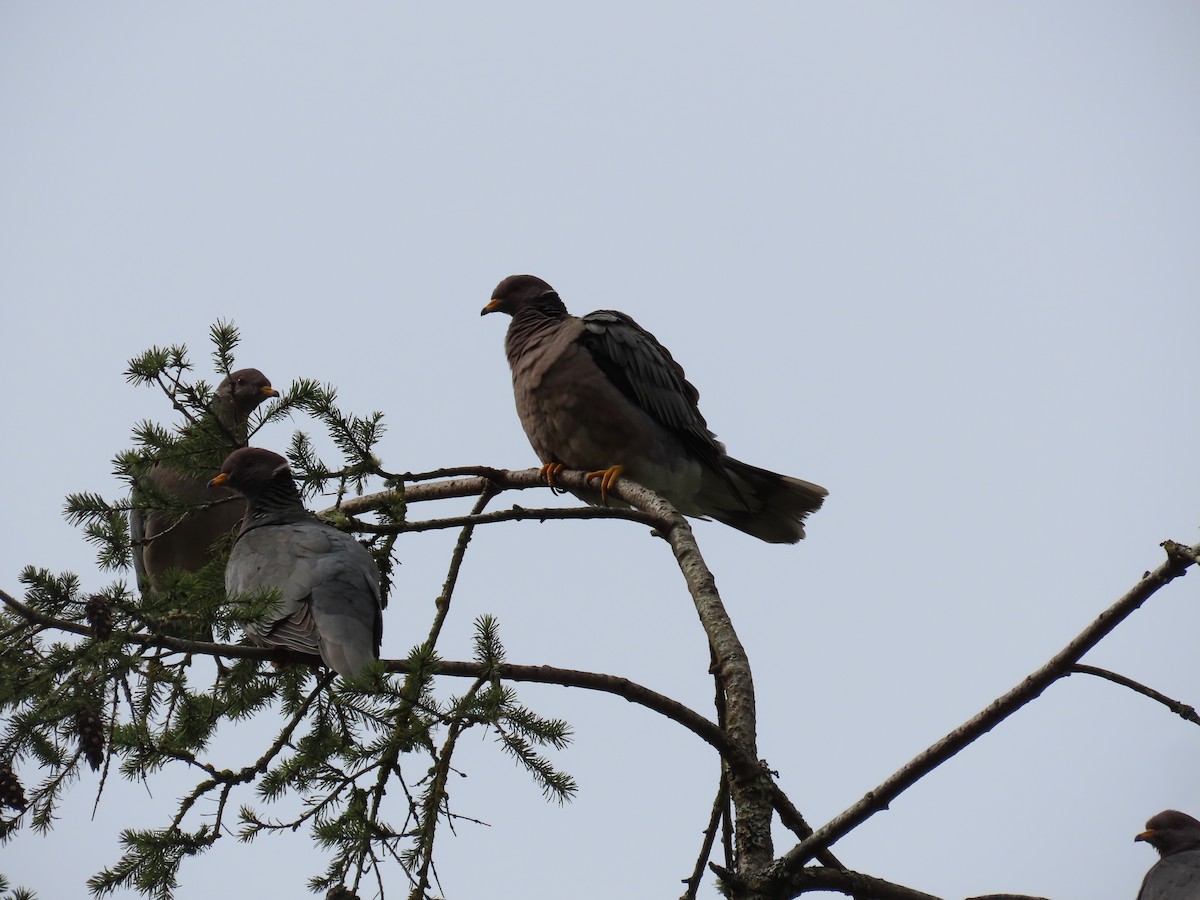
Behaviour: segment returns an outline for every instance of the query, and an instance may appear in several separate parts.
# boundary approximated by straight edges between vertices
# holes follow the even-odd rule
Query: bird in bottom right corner
[[[1178,810],[1166,810],[1155,815],[1147,821],[1145,830],[1137,835],[1134,840],[1147,842],[1159,852],[1161,859],[1147,872],[1136,900],[1200,900],[1200,821]]]

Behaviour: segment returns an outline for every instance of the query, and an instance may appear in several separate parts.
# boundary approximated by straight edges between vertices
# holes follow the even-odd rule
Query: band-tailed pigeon
[[[304,507],[285,458],[261,448],[242,448],[231,453],[210,485],[228,487],[247,498],[244,521],[227,563],[225,586],[228,597],[252,595],[275,589],[281,594],[278,604],[260,623],[245,630],[251,641],[261,646],[279,646],[318,656],[343,677],[357,675],[370,660],[378,659],[382,630],[380,575],[372,555],[351,536],[313,517]]]
[[[1147,820],[1146,829],[1135,837],[1135,841],[1146,841],[1158,851],[1161,858],[1147,873],[1138,895],[1138,900],[1200,900],[1200,821],[1184,813],[1174,810],[1165,810]]]
[[[156,463],[137,479],[130,519],[134,567],[140,589],[145,594],[170,570],[197,571],[210,559],[210,547],[237,526],[245,513],[245,504],[229,490],[208,487],[208,477],[180,470],[183,459]],[[186,464],[192,470],[211,471],[229,452],[246,444],[249,416],[260,403],[278,394],[264,374],[257,369],[247,368],[230,373],[217,387],[210,410],[211,418],[200,422],[200,428],[209,427],[220,436],[216,458],[206,459],[187,457]],[[180,514],[179,507],[194,507]]]
[[[709,429],[697,406],[699,393],[686,379],[682,368],[656,338],[623,313],[603,309],[580,318],[570,315],[552,286],[532,275],[513,275],[500,282],[481,314],[503,312],[512,316],[505,342],[518,414],[550,484],[563,468],[583,470],[589,479],[599,478],[602,498],[621,474],[659,493],[683,514],[712,518],[771,543],[794,543],[804,537],[804,517],[820,508],[828,491],[816,484],[761,469],[732,458]]]

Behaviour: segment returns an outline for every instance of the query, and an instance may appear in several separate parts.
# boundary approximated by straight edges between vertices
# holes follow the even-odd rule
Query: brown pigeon
[[[281,595],[277,605],[262,621],[246,629],[247,636],[257,645],[286,647],[305,654],[319,655],[325,664],[343,676],[357,676],[371,659],[378,659],[382,632],[380,577],[374,558],[355,538],[313,517],[304,507],[285,458],[261,448],[242,448],[231,453],[210,485],[231,488],[247,500],[242,528],[231,552],[226,571],[225,586],[228,597],[249,596],[275,589]]]
[[[208,487],[208,478],[180,471],[163,461],[154,465],[138,478],[130,520],[134,567],[142,594],[158,586],[158,582],[168,570],[197,571],[208,561],[212,544],[227,535],[241,520],[246,506],[230,491]],[[226,437],[224,450],[217,459],[246,443],[248,418],[255,408],[268,398],[279,396],[268,379],[258,369],[248,368],[232,372],[217,386],[211,409],[216,428]],[[160,507],[166,503],[195,507],[180,516]]]
[[[761,469],[732,458],[709,429],[697,406],[699,392],[687,381],[682,368],[656,338],[623,313],[604,309],[581,317],[571,316],[550,284],[532,275],[513,275],[500,282],[481,314],[504,312],[512,317],[505,340],[518,414],[550,484],[563,468],[585,471],[590,479],[599,478],[602,498],[621,474],[655,491],[686,515],[712,518],[770,543],[794,543],[804,537],[804,517],[820,508],[828,491],[816,484]]]
[[[1147,820],[1146,829],[1135,837],[1135,841],[1145,841],[1158,850],[1161,858],[1147,873],[1138,895],[1138,900],[1200,900],[1200,821],[1177,810],[1166,810]]]

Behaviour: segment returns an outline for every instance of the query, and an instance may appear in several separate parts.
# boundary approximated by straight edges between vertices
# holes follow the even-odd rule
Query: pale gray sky
[[[337,383],[347,409],[388,413],[385,465],[396,471],[478,463],[524,469],[535,462],[513,410],[500,321],[477,316],[497,280],[519,271],[546,277],[574,312],[619,307],[659,336],[702,392],[701,410],[735,457],[827,485],[831,496],[800,546],[769,546],[709,522],[695,528],[755,668],[762,752],[797,805],[819,825],[1040,664],[1161,559],[1160,540],[1196,541],[1200,515],[1195,378],[1200,270],[1200,7],[1186,2],[759,4],[241,4],[23,3],[0,2],[0,295],[3,299],[8,529],[0,548],[0,586],[12,593],[25,563],[78,571],[88,589],[108,582],[60,511],[67,491],[120,492],[109,462],[139,417],[170,418],[162,398],[123,383],[125,360],[154,343],[186,342],[205,365],[207,325],[224,316],[242,327],[241,363],[262,368],[278,386],[304,375]],[[1200,730],[1131,693],[1078,676],[1058,685],[835,847],[849,866],[951,898],[1003,890],[1070,900],[1132,897],[1155,854],[1131,839],[1149,815],[1170,805],[1200,815]],[[578,741],[555,759],[581,782],[576,803],[551,807],[489,740],[468,745],[454,808],[493,827],[465,825],[440,847],[439,870],[448,897],[676,897],[692,865],[717,780],[714,754],[678,728],[616,698],[521,685],[531,705],[574,722]],[[627,522],[492,526],[473,540],[442,651],[466,659],[475,615],[496,613],[511,659],[623,674],[710,713],[705,640],[666,547]],[[26,833],[0,850],[0,869],[46,898],[84,896],[83,879],[117,857],[117,828],[165,824],[184,780],[110,784],[95,821],[88,773],[48,839]],[[1200,704],[1200,597],[1191,577],[1163,592],[1088,657],[1183,700]],[[270,890],[296,897],[325,860],[299,836],[240,845],[231,838],[182,870],[181,900]],[[387,613],[384,654],[399,657],[424,636],[455,534],[407,535],[400,543],[400,592]],[[289,427],[263,432],[260,444],[284,450]]]

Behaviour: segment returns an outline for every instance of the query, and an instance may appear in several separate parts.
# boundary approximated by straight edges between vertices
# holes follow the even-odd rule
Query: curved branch
[[[553,667],[504,663],[497,669],[500,677],[511,681],[552,684],[613,694],[662,715],[689,730],[717,750],[733,770],[749,777],[762,772],[761,764],[738,748],[718,725],[680,702],[624,677]],[[107,640],[146,646],[162,647],[177,652],[220,657],[282,662],[295,661],[298,655],[282,649],[195,641],[165,635],[113,632]],[[90,626],[49,616],[32,608],[0,589],[0,601],[30,622],[87,637],[96,637]],[[770,802],[779,813],[782,823],[801,837],[813,834],[812,829],[775,783],[771,782]],[[478,678],[484,674],[484,665],[474,662],[441,660],[437,663],[436,674],[452,677]],[[401,660],[386,660],[388,672],[408,674],[407,663]],[[832,855],[822,854],[822,860],[833,866],[841,865]]]
[[[743,755],[739,758],[737,749],[716,724],[678,701],[623,677],[554,667],[503,663],[498,668],[500,677],[508,680],[561,685],[613,694],[658,713],[685,727],[724,755],[732,755],[731,764],[744,766],[750,762]],[[163,647],[172,651],[217,657],[251,659],[266,661],[293,661],[300,655],[276,648],[194,641],[173,636],[115,632],[107,640],[144,646]],[[0,601],[31,622],[87,637],[96,637],[90,626],[49,616],[31,608],[0,589]],[[436,674],[454,677],[480,678],[484,673],[483,663],[440,660],[436,666]],[[387,671],[406,675],[409,670],[404,660],[385,660]]]
[[[667,501],[645,488],[623,479],[616,484],[619,498],[660,519],[668,526],[662,533],[670,544],[713,652],[724,685],[726,706],[725,733],[744,759],[757,761],[753,767],[731,767],[730,792],[735,808],[735,855],[739,871],[756,871],[769,862],[773,854],[771,827],[773,782],[767,768],[758,761],[755,694],[749,660],[720,597],[714,578],[700,552],[689,523]]]
[[[807,867],[789,874],[784,886],[788,898],[815,891],[833,891],[857,898],[869,898],[873,900],[941,900],[935,896],[859,872],[837,868]],[[710,866],[724,880],[743,889],[747,886],[745,879],[727,872],[717,866]]]
[[[973,717],[924,751],[853,805],[788,852],[770,867],[768,878],[778,887],[802,869],[819,848],[829,846],[880,810],[886,809],[893,800],[914,783],[1040,695],[1053,683],[1066,675],[1078,660],[1161,588],[1182,575],[1200,559],[1200,545],[1188,547],[1169,540],[1162,543],[1168,559],[1152,572],[1147,572],[1137,584],[1096,619],[1047,663]]]
[[[1163,705],[1182,718],[1194,724],[1200,725],[1200,716],[1194,707],[1175,700],[1149,687],[1110,670],[1083,664],[1075,664],[1066,674],[1085,674],[1098,677],[1128,688],[1149,698]]]
[[[757,760],[755,695],[749,661],[716,588],[715,581],[702,556],[687,520],[657,494],[627,479],[619,479],[609,494],[636,508],[633,515],[622,515],[652,525],[670,544],[721,672],[726,692],[728,737],[745,758]],[[766,866],[773,856],[771,830],[773,782],[765,766],[757,763],[753,771],[741,767],[733,772],[730,787],[736,815],[735,844],[739,871],[753,871]],[[480,494],[488,483],[500,489],[526,489],[546,486],[539,469],[512,472],[486,470],[436,483],[415,485],[404,494],[408,503]],[[390,493],[360,497],[342,504],[342,513],[355,516],[390,503]],[[555,478],[560,486],[584,497],[597,494],[583,472],[565,471]],[[494,521],[530,517],[525,509],[491,515]],[[466,524],[466,519],[453,519],[437,527]],[[583,517],[581,510],[564,517]],[[457,476],[465,470],[449,470]]]
[[[412,531],[523,519],[615,517],[633,519],[651,527],[669,542],[714,655],[725,689],[726,731],[701,718],[707,725],[691,724],[705,732],[710,743],[715,740],[709,727],[719,733],[731,764],[730,794],[735,810],[735,855],[738,871],[759,871],[772,860],[771,820],[774,803],[782,795],[757,755],[755,697],[749,660],[721,600],[714,579],[701,554],[688,522],[668,503],[649,490],[623,478],[608,493],[634,510],[599,508],[530,511],[521,509],[402,525],[400,529]],[[546,486],[538,468],[512,472],[476,467],[440,471],[453,476],[443,481],[413,485],[405,491],[405,503],[480,495],[489,490],[524,489]],[[246,647],[227,648],[217,645],[131,634],[123,638],[139,644],[157,643],[180,651],[251,658],[279,659],[278,652]],[[394,504],[395,496],[391,491],[345,500],[338,507],[343,515],[353,516]],[[555,479],[564,488],[587,498],[598,494],[582,472],[564,471]],[[787,803],[786,822],[801,833],[808,829],[794,807]],[[48,623],[82,635],[89,632],[74,623],[53,620]],[[392,527],[355,523],[364,530],[397,530]],[[421,473],[412,478],[438,477],[441,472]]]

